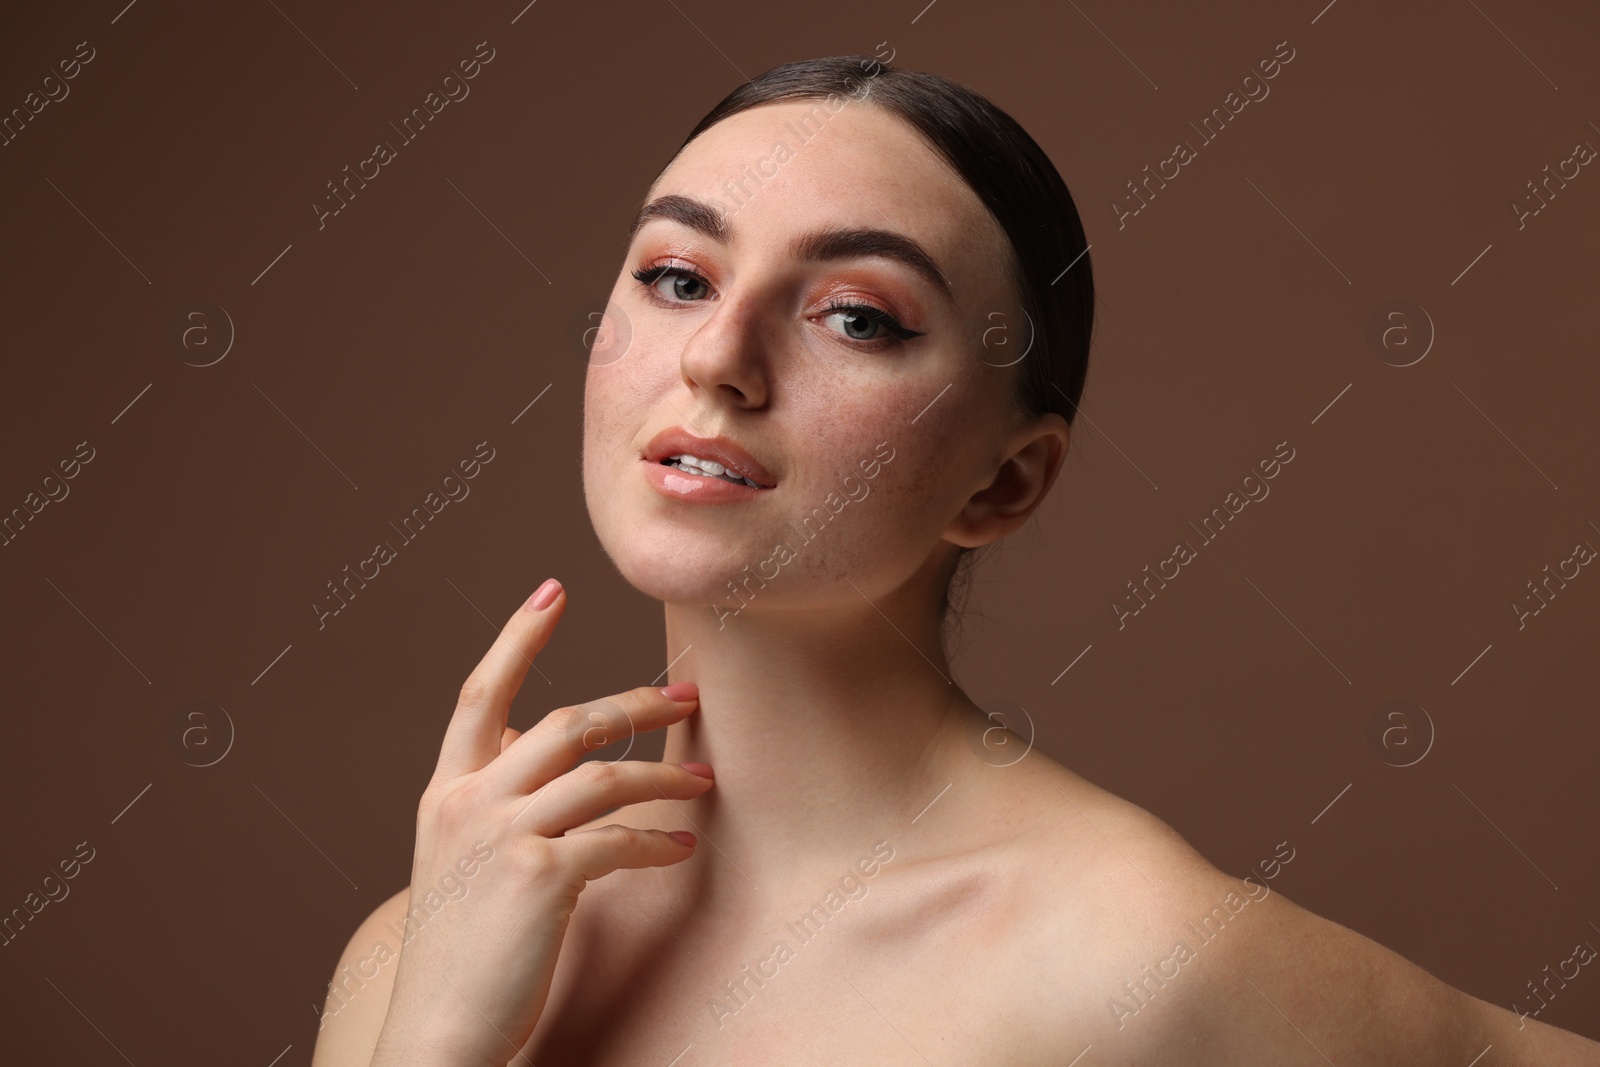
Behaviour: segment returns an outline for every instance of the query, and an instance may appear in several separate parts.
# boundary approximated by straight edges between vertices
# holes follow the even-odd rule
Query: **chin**
[[[760,555],[744,543],[750,536],[748,529],[733,537],[716,537],[694,530],[688,521],[676,521],[651,509],[648,502],[620,489],[614,482],[608,485],[592,484],[585,478],[586,498],[591,521],[601,546],[624,579],[642,594],[666,602],[708,605],[725,601],[738,602],[726,584],[742,574],[744,567],[760,559]]]
[[[726,601],[737,607],[738,600],[727,584],[741,574],[746,562],[737,546],[720,545],[682,529],[669,530],[636,521],[628,523],[611,538],[602,537],[602,543],[614,565],[627,582],[646,596],[666,602],[708,606]]]

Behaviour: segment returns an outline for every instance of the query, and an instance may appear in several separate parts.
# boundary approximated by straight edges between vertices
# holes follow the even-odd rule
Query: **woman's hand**
[[[371,1064],[506,1065],[529,1039],[546,1002],[565,929],[585,883],[619,869],[672,865],[694,854],[693,834],[611,825],[563,836],[565,832],[616,807],[659,798],[691,799],[711,789],[710,767],[637,761],[574,763],[601,745],[681,721],[699,705],[692,682],[671,687],[673,699],[656,687],[642,687],[589,703],[556,709],[522,736],[506,727],[509,706],[564,610],[565,593],[553,579],[545,587],[516,613],[464,684],[443,741],[436,770],[419,803],[409,905],[415,932],[401,949],[391,1000]],[[459,897],[441,894],[440,885],[467,887]]]

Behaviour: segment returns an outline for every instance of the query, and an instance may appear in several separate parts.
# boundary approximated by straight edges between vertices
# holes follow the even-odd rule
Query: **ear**
[[[988,484],[972,495],[945,532],[944,539],[964,548],[974,548],[999,540],[1023,524],[1047,494],[1060,470],[1070,442],[1070,428],[1060,413],[1048,412],[1034,422],[1017,430],[1006,444],[1001,461]]]

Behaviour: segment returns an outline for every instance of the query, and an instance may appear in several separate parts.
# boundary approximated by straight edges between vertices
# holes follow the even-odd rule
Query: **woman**
[[[1085,373],[1094,306],[1090,265],[1075,205],[1048,158],[1011,119],[965,87],[854,56],[779,66],[735,91],[699,124],[645,196],[587,373],[583,462],[585,496],[600,541],[627,581],[664,604],[671,686],[640,688],[549,714],[523,736],[505,726],[509,703],[564,611],[567,593],[552,579],[517,612],[464,686],[420,807],[412,883],[358,928],[334,977],[315,1064],[1078,1063],[1469,1064],[1492,1045],[1490,1064],[1600,1063],[1600,1045],[1457,992],[1372,941],[1215,869],[1161,821],[1042,756],[996,756],[1007,739],[951,680],[943,627],[963,562],[1025,523],[1058,476]],[[667,726],[664,761],[578,761],[587,750]],[[1234,916],[1224,935],[1203,942],[1188,932],[1210,915]],[[397,960],[371,949],[405,928]]]

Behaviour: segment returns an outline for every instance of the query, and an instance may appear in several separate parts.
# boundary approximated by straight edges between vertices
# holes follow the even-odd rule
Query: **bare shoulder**
[[[1044,877],[1019,881],[1027,888],[1015,898],[1030,940],[1049,945],[1029,958],[1063,993],[1047,999],[1040,1031],[1075,1054],[1087,1046],[1124,1063],[1182,1063],[1195,1067],[1251,1062],[1334,1062],[1346,1067],[1399,1063],[1464,1067],[1492,1047],[1485,1064],[1566,1067],[1600,1064],[1600,1043],[1494,1006],[1453,987],[1360,933],[1301,908],[1285,897],[1272,881],[1295,856],[1292,842],[1283,842],[1243,878],[1222,873],[1160,818],[1045,759],[1032,773],[1042,833],[1030,834],[1026,864]]]
[[[1182,951],[1176,942],[1167,969],[1181,983],[1192,969],[1195,989],[1155,1036],[1164,1053],[1198,1065],[1312,1056],[1345,1065],[1415,1064],[1462,1067],[1494,1049],[1493,1064],[1559,1067],[1600,1064],[1600,1044],[1485,1002],[1447,984],[1419,966],[1356,931],[1301,908],[1277,891],[1251,898],[1240,888],[1247,883],[1221,875],[1195,881],[1172,921],[1196,922],[1184,915],[1211,915]]]
[[[322,1013],[311,1067],[365,1067],[369,1064],[387,1011],[406,924],[409,890],[407,886],[380,904],[356,929],[336,964]]]

